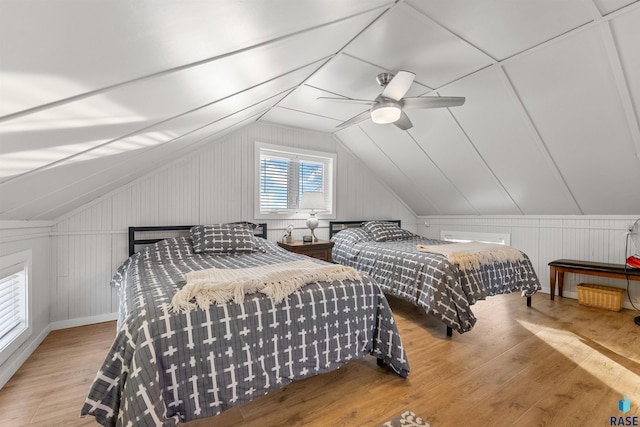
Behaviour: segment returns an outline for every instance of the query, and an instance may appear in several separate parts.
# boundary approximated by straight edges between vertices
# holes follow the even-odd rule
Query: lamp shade
[[[316,211],[325,209],[325,201],[323,192],[305,192],[302,194],[302,198],[299,209],[310,210],[314,210]]]
[[[384,124],[393,123],[399,119],[401,115],[402,111],[397,102],[389,100],[384,100],[386,101],[381,101],[373,105],[370,112],[373,123]]]

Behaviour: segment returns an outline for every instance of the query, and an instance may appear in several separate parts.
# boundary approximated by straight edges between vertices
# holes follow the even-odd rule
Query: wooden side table
[[[316,242],[308,242],[296,241],[287,243],[280,241],[277,242],[279,246],[288,251],[304,255],[329,262],[332,262],[332,249],[334,245],[334,242],[323,240],[319,240]]]

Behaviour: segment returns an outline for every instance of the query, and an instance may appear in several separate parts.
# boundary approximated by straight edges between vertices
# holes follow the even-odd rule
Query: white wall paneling
[[[625,263],[625,243],[627,228],[640,216],[539,216],[528,215],[524,216],[418,216],[418,234],[433,238],[440,238],[440,230],[452,230],[486,232],[507,233],[511,234],[511,245],[525,252],[531,260],[542,285],[544,292],[549,293],[549,272],[548,263],[556,259],[572,259],[621,264]],[[576,285],[580,283],[591,283],[602,284],[626,289],[627,285],[625,280],[612,279],[583,275],[565,274],[564,297],[577,298]],[[631,281],[630,292],[635,305],[640,308],[640,287],[637,282]],[[629,302],[625,298],[625,308],[632,308]]]
[[[313,150],[337,153],[337,219],[400,218],[408,229],[415,228],[415,215],[345,147],[331,135],[266,124],[254,124],[212,141],[193,152],[60,218],[52,230],[54,293],[51,299],[51,321],[61,325],[72,319],[97,318],[117,311],[116,292],[108,285],[113,272],[127,257],[127,227],[141,225],[199,224],[243,220],[253,221],[254,149],[255,141]],[[270,240],[278,240],[289,223],[295,224],[294,237],[299,239],[308,232],[304,220],[285,220],[267,220]],[[321,224],[317,233],[320,238],[328,238],[328,222],[321,217]]]
[[[19,367],[47,335],[49,331],[50,315],[50,301],[54,292],[51,276],[52,251],[50,235],[51,223],[37,222],[30,224],[26,221],[0,221],[0,257],[26,250],[31,250],[32,273],[29,279],[31,283],[31,293],[29,300],[32,331],[26,342],[21,345],[0,367],[0,387],[2,387]]]

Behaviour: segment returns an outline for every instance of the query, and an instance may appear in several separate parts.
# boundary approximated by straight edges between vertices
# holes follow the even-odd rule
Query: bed
[[[359,280],[316,281],[305,285],[278,303],[262,293],[246,294],[242,303],[231,301],[185,311],[170,310],[176,295],[186,287],[184,276],[210,270],[234,272],[228,269],[272,268],[288,262],[310,262],[310,258],[285,251],[266,239],[266,225],[262,225],[240,244],[229,238],[230,246],[245,246],[244,250],[209,251],[197,246],[207,239],[193,233],[197,227],[179,226],[188,235],[162,239],[141,239],[135,237],[136,231],[150,232],[167,231],[172,227],[130,229],[130,252],[139,244],[149,245],[134,253],[116,270],[111,283],[118,290],[119,308],[116,337],[89,391],[80,416],[93,415],[101,425],[170,426],[183,422],[216,415],[231,407],[252,400],[297,380],[337,369],[352,360],[372,355],[383,365],[405,378],[409,375],[409,367],[392,313],[382,291],[371,278],[364,276]],[[319,260],[312,260],[315,264],[332,265]]]
[[[418,245],[445,250],[452,243],[422,237],[403,229],[399,220],[383,221],[330,221],[330,239],[334,242],[333,261],[351,267],[374,278],[385,293],[411,302],[446,325],[448,337],[454,329],[461,334],[470,331],[477,321],[470,306],[489,296],[520,291],[527,299],[527,305],[531,306],[531,296],[541,288],[540,284],[531,262],[526,254],[511,248],[518,256],[512,259],[486,262],[479,266],[462,268],[446,255],[417,250]]]

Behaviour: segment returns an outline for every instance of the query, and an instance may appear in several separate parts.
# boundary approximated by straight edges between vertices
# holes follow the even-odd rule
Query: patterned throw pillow
[[[365,241],[369,241],[373,240],[372,236],[365,230],[361,228],[349,228],[341,231],[335,234],[331,239],[333,242],[344,244],[348,246],[352,246],[360,242]]]
[[[250,230],[254,230],[259,227],[259,225],[251,222],[245,221],[239,221],[237,222],[227,223],[223,225],[232,226],[241,226],[249,229]]]
[[[363,224],[361,228],[363,229],[373,236],[373,239],[378,242],[401,240],[412,238],[414,234],[397,226],[396,224],[384,221],[370,221]]]
[[[191,235],[194,253],[223,253],[246,252],[251,252],[255,251],[256,247],[252,231],[247,227],[242,225],[224,224],[214,224],[210,225],[205,225],[195,226],[191,228]]]

